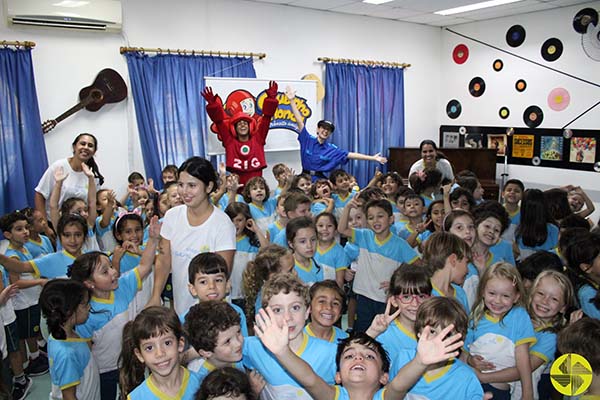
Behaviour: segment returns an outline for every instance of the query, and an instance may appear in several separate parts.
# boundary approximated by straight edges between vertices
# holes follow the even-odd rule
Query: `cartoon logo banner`
[[[316,129],[317,119],[314,115],[317,104],[316,95],[316,82],[303,80],[295,81],[278,81],[278,91],[277,98],[279,102],[279,106],[270,124],[270,129],[264,151],[282,151],[299,150],[297,122],[292,112],[290,102],[285,94],[285,89],[289,84],[296,92],[296,104],[308,131],[314,133]],[[257,119],[262,115],[262,107],[270,80],[260,79],[238,78],[221,78],[205,77],[206,85],[212,87],[214,93],[219,95],[223,100],[226,113],[230,109],[241,110]],[[207,151],[208,155],[224,154],[224,149],[217,137],[210,128],[212,122],[208,120],[209,125],[207,141]]]

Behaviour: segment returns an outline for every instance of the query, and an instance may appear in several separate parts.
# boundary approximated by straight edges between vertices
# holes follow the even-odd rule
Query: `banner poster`
[[[584,163],[594,163],[596,154],[596,139],[591,137],[571,137],[570,158],[569,162]]]
[[[270,128],[265,147],[265,152],[299,150],[299,144],[297,138],[298,131],[296,121],[292,113],[290,104],[285,93],[285,89],[288,85],[294,88],[296,95],[295,101],[302,116],[307,130],[314,135],[316,131],[317,119],[314,115],[317,105],[317,82],[309,80],[277,80],[279,106],[270,124]],[[257,119],[261,117],[263,101],[266,97],[266,90],[269,85],[269,79],[233,78],[225,78],[205,77],[206,86],[212,87],[213,92],[220,97],[227,113],[228,108],[235,103],[241,106],[244,112]],[[212,121],[207,117],[209,126],[207,130],[208,134],[207,155],[214,155],[224,154],[225,150],[217,137],[215,130],[211,129]]]
[[[534,135],[513,135],[512,150],[512,157],[519,158],[532,158],[534,150]]]
[[[563,136],[541,136],[540,156],[541,160],[556,161],[562,161],[563,147]]]
[[[486,146],[490,149],[497,149],[497,156],[503,156],[506,154],[507,136],[506,134],[488,134],[487,137],[488,142]]]
[[[458,132],[443,132],[443,142],[442,147],[447,148],[458,148],[460,143],[460,137]]]

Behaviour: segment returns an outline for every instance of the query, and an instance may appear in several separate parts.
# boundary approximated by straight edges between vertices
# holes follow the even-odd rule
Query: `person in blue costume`
[[[200,385],[200,379],[184,367],[180,365],[181,357],[185,344],[182,326],[175,312],[169,308],[157,306],[153,306],[143,310],[133,321],[128,322],[123,331],[123,343],[121,355],[122,363],[120,378],[121,395],[126,395],[128,400],[176,399],[187,400],[192,400]],[[149,376],[144,379],[146,367],[150,372]]]
[[[326,174],[337,167],[341,164],[345,164],[349,159],[373,161],[383,164],[387,163],[387,158],[378,153],[372,156],[340,149],[335,145],[326,141],[334,131],[335,127],[332,122],[325,120],[319,121],[317,125],[317,132],[316,136],[312,136],[306,129],[304,120],[295,102],[295,93],[294,89],[288,86],[285,92],[290,104],[299,131],[298,140],[300,143],[300,150],[303,172],[312,176],[313,181],[319,178],[326,178]]]
[[[419,342],[416,354],[392,380],[388,374],[390,363],[387,354],[378,342],[365,334],[359,334],[345,339],[338,344],[336,358],[336,386],[327,382],[305,361],[292,350],[289,340],[287,322],[278,320],[274,311],[270,307],[261,310],[257,321],[256,334],[263,344],[277,360],[308,392],[316,400],[329,400],[370,399],[385,400],[402,399],[413,385],[420,379],[430,366],[456,356],[459,352],[455,351],[463,343],[459,340],[461,335],[457,334],[446,337],[455,326],[450,325],[436,335],[426,326]]]

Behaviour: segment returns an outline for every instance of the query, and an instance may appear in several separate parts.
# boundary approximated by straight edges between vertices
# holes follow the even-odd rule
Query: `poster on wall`
[[[470,133],[466,135],[464,147],[469,148],[484,148],[484,135],[479,133]]]
[[[497,149],[497,156],[503,156],[506,154],[507,134],[487,134],[487,147],[491,149]]]
[[[460,144],[460,134],[457,132],[443,132],[443,143],[442,147],[449,148],[458,148]]]
[[[556,161],[562,161],[563,147],[563,137],[559,136],[542,136],[541,139],[540,152],[540,156],[541,160]]]
[[[284,93],[286,86],[292,86],[296,92],[296,104],[304,119],[306,129],[310,132],[316,132],[316,125],[318,121],[313,115],[317,105],[317,82],[309,80],[292,81],[288,80],[278,80],[278,94],[279,106],[270,124],[270,128],[265,147],[265,152],[299,150],[299,144],[297,138],[297,127],[295,119],[292,113],[290,103]],[[214,93],[220,97],[226,110],[231,105],[237,104],[248,114],[256,119],[260,118],[263,101],[266,96],[265,92],[269,85],[269,80],[263,79],[237,78],[227,78],[205,77],[206,86],[212,87]],[[207,155],[214,155],[225,154],[224,148],[211,128],[212,121],[208,117]]]
[[[513,135],[512,148],[512,157],[519,158],[532,158],[534,150],[534,135]]]
[[[571,137],[570,158],[569,162],[582,163],[594,163],[596,155],[596,139],[591,137]]]

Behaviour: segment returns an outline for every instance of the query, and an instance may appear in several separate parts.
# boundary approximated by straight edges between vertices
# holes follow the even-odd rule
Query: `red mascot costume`
[[[222,101],[218,95],[214,95],[211,87],[206,87],[202,93],[207,102],[206,111],[216,127],[217,136],[225,148],[227,170],[238,175],[240,184],[243,185],[254,176],[262,176],[262,170],[267,166],[264,149],[271,119],[278,107],[277,92],[278,87],[276,82],[271,81],[269,87],[266,91],[267,96],[264,101],[262,109],[262,116],[256,119],[242,111],[240,106],[236,108],[230,118],[225,112]]]

